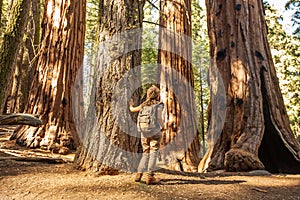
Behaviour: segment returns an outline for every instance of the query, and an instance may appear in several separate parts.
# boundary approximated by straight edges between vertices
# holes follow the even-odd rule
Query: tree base
[[[227,171],[235,172],[239,171],[245,171],[260,170],[265,169],[264,165],[263,164],[259,159],[258,157],[251,153],[241,149],[232,149],[226,153],[225,156],[225,160],[224,162],[226,170]]]

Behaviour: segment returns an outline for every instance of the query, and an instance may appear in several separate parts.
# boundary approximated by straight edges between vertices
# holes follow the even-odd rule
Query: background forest
[[[283,15],[273,6],[268,3],[268,1],[264,1],[266,17],[269,33],[268,38],[272,53],[273,58],[280,84],[281,89],[290,120],[291,126],[295,136],[300,138],[300,106],[299,101],[300,75],[300,54],[299,47],[300,43],[299,28],[300,24],[299,20],[300,16],[299,11],[300,5],[299,1],[292,0],[287,2],[286,8],[295,13],[292,15],[293,27],[284,28],[283,21]],[[198,108],[200,131],[201,129],[202,142],[204,138],[204,133],[207,128],[207,108],[209,100],[209,86],[207,80],[207,76],[209,64],[209,41],[207,33],[206,20],[206,12],[204,3],[200,3],[196,0],[192,0],[192,26],[193,30],[192,34],[193,42],[193,54],[194,72],[196,100]],[[142,55],[142,60],[143,64],[147,64],[156,62],[157,56],[157,49],[159,17],[158,18],[159,8],[159,0],[155,1],[146,1],[144,13],[145,17],[143,25],[144,33]],[[88,1],[87,8],[87,24],[85,57],[87,65],[92,67],[96,65],[97,37],[97,26],[98,12],[97,1]],[[147,74],[142,78],[147,79]],[[156,28],[157,32],[152,32]]]
[[[270,45],[275,66],[281,89],[293,132],[296,138],[300,138],[300,61],[300,32],[299,13],[300,5],[299,1],[291,0],[286,3],[286,9],[290,9],[294,12],[293,19],[294,25],[290,28],[295,31],[287,31],[282,24],[282,17],[275,8],[264,2],[265,10],[265,16],[268,26],[268,40]],[[35,66],[43,63],[38,60],[38,56],[44,53],[40,50],[41,46],[41,34],[47,32],[46,27],[41,23],[44,11],[44,2],[39,0],[32,0],[30,9],[27,10],[29,14],[23,19],[25,24],[24,33],[20,47],[14,59],[15,71],[12,79],[8,80],[2,77],[5,73],[1,73],[1,80],[11,81],[8,98],[1,100],[5,105],[1,110],[5,113],[21,113],[31,109],[25,106],[30,98],[31,83],[35,80],[34,76]],[[206,23],[206,11],[204,6],[201,7],[198,1],[192,0],[192,30],[193,50],[194,92],[196,95],[197,115],[199,135],[202,145],[202,157],[207,149],[206,138],[205,134],[208,128],[208,113],[207,113],[210,97],[208,81],[208,69],[210,64],[209,45],[209,41]],[[156,62],[158,53],[157,51],[159,32],[159,0],[153,1],[146,1],[144,7],[143,32],[143,46],[141,54],[142,73],[142,81],[145,82],[155,76],[155,70],[150,75],[148,69],[146,74],[143,67]],[[99,37],[101,14],[102,10],[100,1],[96,0],[87,0],[86,12],[86,25],[84,55],[84,72],[85,82],[94,79],[90,76],[97,66]],[[14,15],[18,2],[22,2],[21,8],[27,1],[16,1],[0,0],[0,5],[1,9],[0,16],[0,42],[2,46],[2,52],[5,47],[6,36],[4,35],[10,30],[12,23],[18,16]],[[58,138],[70,138],[68,130]],[[85,93],[84,97],[89,97],[89,88],[83,88]],[[90,98],[83,99],[88,103]],[[62,114],[65,117],[69,114]],[[65,150],[60,150],[61,154]],[[31,146],[36,144],[30,143]]]

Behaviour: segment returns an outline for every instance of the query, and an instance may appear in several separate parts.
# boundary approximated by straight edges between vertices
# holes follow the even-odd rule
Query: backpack
[[[155,104],[150,106],[144,106],[140,111],[138,115],[138,126],[139,130],[143,133],[144,136],[149,136],[149,137],[154,135],[161,131],[161,128],[157,118],[157,111],[158,107],[164,105],[160,103],[159,104]]]

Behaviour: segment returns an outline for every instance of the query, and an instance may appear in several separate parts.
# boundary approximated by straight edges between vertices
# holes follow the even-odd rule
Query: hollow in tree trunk
[[[205,157],[199,165],[200,171],[206,170],[208,171],[220,169],[225,169],[228,171],[246,171],[260,169],[265,169],[274,173],[300,173],[300,147],[293,134],[290,128],[288,117],[284,104],[267,40],[267,29],[264,17],[264,10],[262,1],[225,1],[227,0],[214,1],[206,0],[210,43],[210,53],[212,60],[211,71],[213,76],[213,80],[217,80],[218,72],[224,85],[224,106],[225,114],[223,118],[224,122],[224,126],[220,131],[220,135],[212,128],[208,133],[211,137],[215,139]],[[211,114],[210,122],[217,124],[222,121],[218,111],[217,115]],[[217,101],[223,98],[217,95],[221,93],[217,90],[212,90],[212,102]],[[211,82],[212,86],[217,82]]]

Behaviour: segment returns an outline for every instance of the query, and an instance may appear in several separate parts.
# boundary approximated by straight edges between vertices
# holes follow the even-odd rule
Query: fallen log
[[[0,115],[0,125],[23,125],[38,126],[43,124],[41,120],[35,115],[29,114],[23,114],[19,113],[21,114],[8,114]]]
[[[70,161],[67,161],[61,158],[54,158],[38,157],[19,157],[11,156],[9,157],[0,157],[0,161],[5,160],[11,160],[27,162],[38,162],[55,163],[66,163]]]

